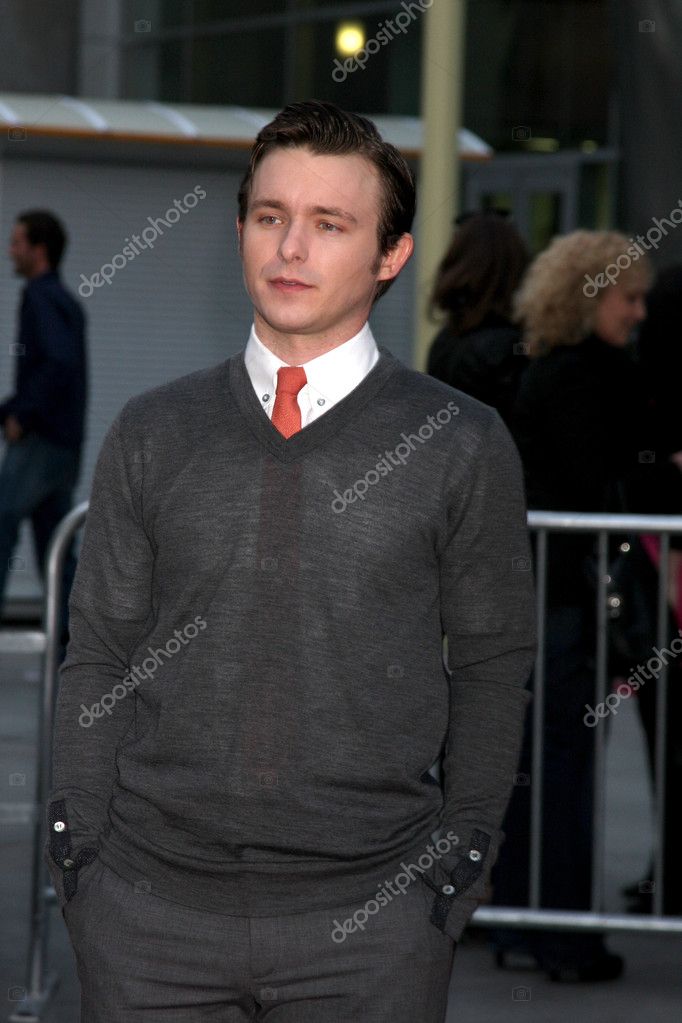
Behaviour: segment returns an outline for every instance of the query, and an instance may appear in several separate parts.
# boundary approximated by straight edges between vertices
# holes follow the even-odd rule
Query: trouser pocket
[[[88,901],[90,890],[96,880],[100,875],[104,867],[98,856],[90,863],[85,866],[80,868],[78,872],[78,885],[76,893],[61,908],[61,912],[65,921],[67,922],[74,909],[78,909],[84,901]]]

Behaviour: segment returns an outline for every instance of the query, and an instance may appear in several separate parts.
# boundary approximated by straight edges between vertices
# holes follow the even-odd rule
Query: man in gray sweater
[[[292,1023],[442,1023],[455,945],[484,891],[502,836],[499,828],[513,783],[535,647],[533,593],[521,471],[516,449],[496,411],[404,365],[374,340],[367,321],[373,303],[388,288],[412,254],[415,189],[411,169],[368,120],[312,100],[287,107],[258,134],[240,191],[237,232],[254,322],[244,351],[213,368],[186,376],[129,400],[107,432],[98,460],[70,608],[71,638],[60,676],[46,856],[78,961],[83,1023],[268,1020]],[[442,760],[442,785],[429,770]]]

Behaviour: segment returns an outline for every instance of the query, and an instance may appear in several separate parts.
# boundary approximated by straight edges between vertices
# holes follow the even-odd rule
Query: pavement
[[[514,1021],[605,1023],[678,1023],[682,1020],[682,936],[619,934],[609,939],[610,948],[626,957],[626,972],[618,981],[599,984],[554,984],[538,971],[502,971],[495,968],[483,928],[470,928],[456,951],[446,1023],[508,1023]],[[40,659],[35,655],[0,655],[0,852],[3,868],[0,872],[0,1023],[8,1019],[27,982],[33,804],[37,766],[36,749],[40,683]],[[610,723],[607,764],[606,911],[624,912],[620,887],[646,875],[652,838],[651,799],[635,702],[624,700]],[[43,1023],[79,1023],[79,990],[74,957],[63,920],[56,907],[51,909],[47,968],[59,975],[59,987],[42,1017]]]

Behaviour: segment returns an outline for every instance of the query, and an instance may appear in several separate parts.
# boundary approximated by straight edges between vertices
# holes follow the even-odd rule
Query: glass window
[[[285,54],[283,29],[270,29],[194,39],[188,101],[200,104],[218,104],[277,108],[281,106]]]
[[[545,248],[553,237],[560,232],[561,226],[562,194],[558,193],[533,192],[530,196],[529,211],[529,243],[532,254],[536,254]]]
[[[481,209],[485,211],[494,210],[507,213],[510,216],[513,212],[513,199],[510,192],[496,192],[494,193],[486,193],[481,198]]]
[[[466,49],[466,76],[464,106],[464,122],[469,129],[480,135],[496,149],[515,151],[533,149],[533,139],[554,140],[557,148],[577,147],[587,138],[604,145],[607,140],[612,44],[607,0],[478,0],[468,5]]]
[[[127,66],[130,98],[279,107],[285,103],[313,96],[371,114],[419,115],[422,34],[425,17],[414,3],[368,1],[366,5],[335,0],[126,0]],[[612,77],[608,0],[473,0],[467,6],[463,123],[501,152],[577,147],[588,139],[599,145],[607,143],[609,93]],[[358,54],[339,52],[337,37],[343,22],[359,23],[363,50]],[[157,74],[152,73],[150,51],[156,51]],[[398,13],[404,15],[400,28],[394,24]],[[183,68],[171,67],[176,58]]]
[[[297,26],[293,34],[294,57],[291,63],[291,77],[288,83],[288,98],[299,100],[312,96],[334,102],[347,109],[377,114],[417,115],[419,111],[419,77],[421,34],[421,22],[416,18],[404,34],[391,31],[383,17],[373,17],[331,20],[309,25]],[[364,52],[346,55],[338,49],[339,33],[349,21],[361,31],[364,42]]]
[[[128,26],[132,26],[136,20],[152,20],[153,30],[168,28],[190,27],[199,24],[208,24],[261,15],[284,13],[292,4],[286,0],[124,0],[124,18]]]
[[[282,13],[292,6],[287,0],[194,0],[194,23],[197,24],[223,21],[241,17],[252,17],[263,14]]]

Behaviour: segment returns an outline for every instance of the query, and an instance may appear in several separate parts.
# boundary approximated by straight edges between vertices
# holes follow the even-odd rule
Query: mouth
[[[268,282],[273,286],[282,291],[298,291],[307,290],[313,286],[294,278],[277,277]]]

